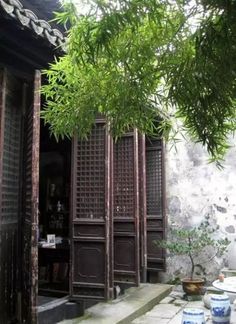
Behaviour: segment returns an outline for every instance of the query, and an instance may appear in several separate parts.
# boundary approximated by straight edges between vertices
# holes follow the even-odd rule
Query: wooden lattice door
[[[157,246],[156,241],[161,240],[165,238],[166,223],[165,212],[165,189],[164,156],[163,141],[159,139],[146,138],[146,194],[147,230],[147,270],[150,272],[164,271],[166,266],[165,259],[165,250]]]
[[[89,299],[100,300],[105,300],[112,297],[111,277],[110,246],[110,194],[109,190],[110,182],[110,157],[111,141],[106,128],[104,120],[97,120],[87,140],[79,140],[75,137],[73,141],[72,158],[72,223],[71,234],[72,238],[71,247],[71,280],[70,289],[72,298],[85,300]]]
[[[139,187],[138,164],[138,134],[136,130],[123,136],[114,144],[113,165],[113,210],[114,232],[114,282],[118,285],[138,285],[140,281],[139,242]]]
[[[142,275],[142,281],[146,281],[147,270],[152,271],[165,270],[165,255],[163,250],[158,248],[154,242],[163,238],[165,233],[164,192],[164,175],[163,168],[164,162],[162,140],[145,140],[145,136],[140,134],[135,130],[125,134],[116,142],[112,141],[107,131],[104,120],[97,120],[87,140],[83,141],[73,138],[72,162],[72,187],[71,266],[71,297],[84,300],[89,299],[103,300],[112,297],[113,285],[119,285],[125,287],[131,285],[140,285],[140,270]]]
[[[1,70],[0,73],[0,322],[4,324],[15,320],[17,316],[17,285],[19,281],[18,273],[18,259],[19,255],[18,242],[18,228],[19,222],[21,193],[20,188],[21,132],[22,126],[22,118],[21,95],[22,87],[21,82],[5,70]]]
[[[40,97],[41,75],[39,71],[35,72],[33,95],[33,105],[32,102],[32,95],[25,87],[24,96],[25,115],[24,120],[24,141],[23,186],[23,193],[24,191],[23,202],[22,227],[23,228],[22,265],[22,323],[31,324],[37,323],[37,299],[38,289],[37,285],[38,275],[38,244],[37,240],[38,234],[38,218],[39,174],[39,152],[40,130]]]

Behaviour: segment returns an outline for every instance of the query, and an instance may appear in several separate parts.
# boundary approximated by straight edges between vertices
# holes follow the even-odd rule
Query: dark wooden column
[[[139,134],[139,180],[140,202],[140,259],[141,281],[146,283],[147,279],[147,224],[146,220],[147,216],[146,195],[146,156],[145,135],[143,135]]]
[[[29,324],[37,324],[37,306],[38,284],[38,244],[37,240],[38,234],[38,216],[39,182],[39,154],[40,132],[40,99],[41,73],[36,70],[35,75],[33,89],[33,101],[28,98],[28,103],[26,109],[24,121],[24,168],[23,172],[24,181],[23,212],[22,219],[23,233],[22,274],[22,322]]]

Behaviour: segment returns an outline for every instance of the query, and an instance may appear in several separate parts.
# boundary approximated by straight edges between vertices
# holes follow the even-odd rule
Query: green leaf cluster
[[[227,140],[229,134],[235,131],[235,118],[236,34],[236,2],[232,0],[199,0],[195,2],[188,0],[87,0],[90,7],[88,14],[80,16],[71,1],[64,3],[64,11],[57,14],[56,20],[67,27],[67,53],[54,61],[44,73],[48,81],[41,89],[46,98],[46,104],[42,116],[46,123],[50,124],[51,130],[57,137],[72,136],[76,133],[81,137],[86,137],[90,131],[96,117],[101,114],[107,119],[114,137],[118,137],[131,128],[137,128],[140,132],[152,135],[161,132],[168,140],[173,129],[173,118],[180,119],[193,140],[198,141],[205,145],[212,159],[220,163],[229,147]],[[193,28],[193,20],[197,22]]]
[[[194,52],[186,57],[184,60],[180,60],[179,66],[174,69],[170,80],[171,86],[170,95],[178,107],[177,116],[184,120],[184,124],[195,141],[199,141],[205,145],[213,160],[220,162],[229,147],[227,139],[230,134],[234,133],[236,125],[236,115],[235,102],[236,94],[235,90],[236,62],[236,1],[213,1],[203,0],[201,2],[203,6],[205,15],[202,19],[199,27],[191,38],[193,43]]]
[[[138,128],[140,132],[152,135],[162,132],[167,137],[171,128],[171,119],[165,94],[166,89],[164,67],[168,52],[172,52],[174,44],[180,41],[176,35],[180,33],[185,21],[184,8],[181,2],[172,5],[167,1],[145,0],[129,0],[112,2],[92,1],[93,9],[88,15],[82,16],[76,15],[76,11],[71,9],[58,14],[58,22],[66,24],[70,22],[71,26],[68,31],[67,53],[51,64],[49,69],[44,71],[48,82],[41,88],[46,100],[46,105],[42,115],[45,121],[50,124],[51,130],[57,137],[72,136],[76,133],[81,137],[86,137],[90,131],[96,117],[100,113],[107,119],[114,137],[118,137],[131,128]],[[168,64],[172,64],[175,55],[171,54]]]

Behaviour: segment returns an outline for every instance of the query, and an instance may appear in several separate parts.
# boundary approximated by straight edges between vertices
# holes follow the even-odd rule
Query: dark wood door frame
[[[39,70],[35,71],[33,90],[33,104],[27,107],[25,115],[24,130],[25,134],[24,141],[24,168],[23,172],[24,186],[22,222],[23,230],[23,247],[22,256],[23,260],[22,271],[22,294],[23,298],[22,309],[22,323],[31,324],[38,324],[37,314],[38,280],[38,213],[39,191],[39,157],[40,151],[39,147],[40,141],[40,117],[41,97],[40,93],[41,81],[41,74]]]
[[[141,280],[143,283],[147,282],[147,217],[146,194],[146,144],[145,146],[146,139],[145,135],[141,134],[139,134],[139,183],[140,197],[139,202],[140,200],[140,234],[140,262]]]

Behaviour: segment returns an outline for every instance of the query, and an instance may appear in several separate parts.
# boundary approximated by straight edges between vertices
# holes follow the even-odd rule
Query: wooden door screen
[[[87,141],[82,141],[75,138],[73,142],[72,193],[72,241],[71,258],[72,262],[71,289],[72,297],[80,299],[103,299],[112,298],[113,285],[139,285],[141,272],[143,283],[146,279],[147,271],[159,271],[165,269],[165,257],[164,250],[158,248],[154,241],[164,238],[165,230],[164,199],[163,189],[164,177],[163,166],[164,162],[162,140],[145,140],[145,136],[141,135],[135,130],[124,135],[116,142],[112,141],[106,129],[104,120],[97,121]]]
[[[1,70],[0,73],[0,322],[4,324],[16,319],[17,313],[17,284],[19,281],[17,263],[19,254],[18,245],[18,228],[20,204],[20,178],[21,138],[22,121],[21,96],[21,86],[20,82],[5,70]]]
[[[164,158],[163,141],[160,139],[153,139],[147,138],[146,141],[146,196],[147,230],[147,271],[161,271],[165,270],[165,250],[157,247],[155,241],[162,240],[165,236],[166,223],[165,214],[165,189],[164,185],[165,181],[164,176]]]
[[[83,141],[75,138],[73,142],[73,148],[72,159],[73,161],[72,174],[72,239],[71,258],[72,262],[71,277],[71,295],[73,298],[102,300],[112,297],[110,286],[111,279],[110,258],[110,197],[109,193],[110,173],[110,138],[107,131],[104,120],[97,120],[88,139]]]
[[[113,167],[113,173],[114,177],[113,182],[113,193],[114,197],[113,206],[114,232],[114,280],[116,284],[133,284],[138,285],[140,281],[139,256],[139,194],[138,171],[138,134],[136,130],[134,132],[128,133],[123,136],[114,144]]]
[[[38,221],[39,169],[39,152],[40,130],[40,97],[41,75],[39,71],[36,71],[34,80],[33,105],[29,94],[25,90],[25,103],[24,132],[23,183],[23,210],[22,221],[23,233],[22,244],[23,242],[22,251],[22,323],[31,324],[37,323],[37,304],[38,256],[38,244],[37,240],[38,234]]]

